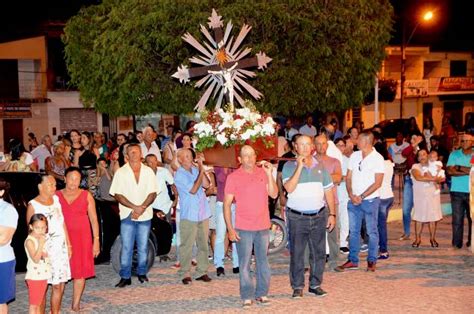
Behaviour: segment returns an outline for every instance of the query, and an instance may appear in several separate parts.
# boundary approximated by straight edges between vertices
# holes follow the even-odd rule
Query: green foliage
[[[173,113],[187,113],[192,111],[202,92],[188,84],[184,86],[170,77],[181,63],[189,64],[188,58],[198,53],[180,38],[184,33],[189,32],[199,40],[203,38],[199,31],[199,24],[207,25],[212,8],[216,8],[226,24],[230,18],[234,24],[234,37],[244,22],[253,27],[243,44],[253,48],[253,53],[263,51],[274,60],[264,72],[258,71],[256,79],[249,82],[264,94],[264,99],[256,105],[259,110],[282,114],[301,115],[311,111],[337,111],[360,105],[368,91],[373,87],[375,75],[384,57],[384,48],[390,37],[392,9],[388,0],[281,0],[263,1],[241,0],[235,1],[213,0],[104,0],[102,4],[85,8],[69,21],[65,29],[66,59],[73,84],[78,86],[82,99],[86,105],[94,104],[98,111],[115,115],[144,114],[152,112]]]

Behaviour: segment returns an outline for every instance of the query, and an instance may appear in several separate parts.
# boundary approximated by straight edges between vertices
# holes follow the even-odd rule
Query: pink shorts
[[[42,302],[44,298],[47,288],[47,280],[26,280],[29,292],[29,300],[30,305],[41,305]]]

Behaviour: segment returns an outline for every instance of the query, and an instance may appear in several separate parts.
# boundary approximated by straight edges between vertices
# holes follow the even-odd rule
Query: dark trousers
[[[457,192],[451,192],[452,216],[452,245],[462,249],[463,241],[464,219],[465,214],[467,216],[468,224],[468,243],[470,243],[472,232],[472,221],[470,213],[469,193]]]
[[[290,222],[289,228],[290,232],[290,281],[293,289],[304,289],[305,249],[308,243],[310,254],[310,271],[309,284],[311,288],[315,288],[321,285],[326,259],[326,247],[325,242],[328,213],[324,208],[319,214],[312,216],[305,216],[288,211],[288,218]]]

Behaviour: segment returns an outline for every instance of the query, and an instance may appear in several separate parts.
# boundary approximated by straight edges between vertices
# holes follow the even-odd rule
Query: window
[[[441,67],[441,62],[437,61],[424,61],[423,68],[423,79],[427,79],[431,77],[433,77],[433,72],[437,67]]]
[[[453,60],[451,61],[450,62],[450,77],[465,77],[467,74],[467,61],[465,60]]]

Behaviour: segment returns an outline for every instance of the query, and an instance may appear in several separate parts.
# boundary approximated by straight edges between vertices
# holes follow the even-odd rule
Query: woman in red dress
[[[69,167],[65,172],[65,177],[66,187],[57,192],[61,205],[72,248],[72,256],[70,260],[71,274],[73,281],[73,296],[72,311],[79,311],[81,298],[85,287],[85,280],[95,276],[94,263],[94,259],[100,253],[99,230],[94,199],[89,191],[80,189],[81,175],[80,169],[76,167]],[[91,225],[93,234],[91,234]]]

